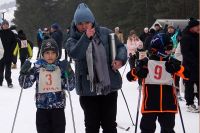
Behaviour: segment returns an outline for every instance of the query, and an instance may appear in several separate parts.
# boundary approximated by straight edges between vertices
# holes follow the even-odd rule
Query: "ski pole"
[[[125,97],[123,92],[122,89],[120,89],[125,102],[129,115],[133,126],[135,126],[135,125],[131,116],[130,110],[129,109],[128,104]]]
[[[129,109],[128,104],[122,89],[120,89],[121,92],[126,105],[130,118],[133,126],[135,126],[135,125],[131,116],[130,110]],[[123,71],[122,76],[123,77],[125,71],[128,63],[128,60],[125,65],[125,67]]]
[[[70,106],[71,110],[72,118],[73,125],[74,133],[76,133],[75,122],[73,110],[72,101],[70,91],[69,85],[68,76],[67,77],[67,84],[68,88],[67,86],[68,90],[68,94],[69,96]]]
[[[180,108],[179,101],[177,95],[176,96],[177,104],[179,112],[180,117],[183,130],[183,133],[185,133],[185,128],[183,120],[182,113]],[[177,87],[175,85],[175,78],[173,78],[173,87],[176,95],[176,89]],[[174,76],[173,75],[173,77],[174,77]]]
[[[125,71],[128,63],[128,60],[125,65],[125,67],[123,71],[122,76],[123,77]],[[129,59],[129,58],[128,57],[128,59]]]
[[[139,115],[139,110],[141,97],[141,90],[143,89],[139,88],[139,94],[137,108],[136,121],[135,129],[135,133],[137,133],[137,128]]]
[[[20,103],[22,95],[23,90],[24,88],[23,89],[25,82],[26,76],[24,76],[23,85],[23,87],[21,87],[20,93],[18,101],[17,108],[15,114],[13,123],[11,133],[13,133],[14,129],[17,116]]]

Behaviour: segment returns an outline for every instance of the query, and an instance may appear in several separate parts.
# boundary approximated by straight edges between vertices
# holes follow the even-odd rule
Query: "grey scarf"
[[[87,50],[86,51],[86,56],[88,71],[88,80],[90,80],[90,88],[91,92],[95,92],[94,91],[98,94],[96,95],[107,95],[110,91],[110,80],[108,68],[106,53],[105,49],[99,38],[95,35],[91,42],[90,43]]]

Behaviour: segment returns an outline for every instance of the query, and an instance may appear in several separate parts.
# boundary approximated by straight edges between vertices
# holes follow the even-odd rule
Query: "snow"
[[[2,87],[0,87],[0,133],[10,133],[11,131],[14,118],[21,89],[18,83],[19,70],[20,66],[20,62],[18,59],[17,69],[12,69],[12,78],[14,86],[12,89],[8,88],[5,79]],[[23,90],[19,108],[13,133],[36,133],[35,117],[36,111],[35,103],[34,99],[35,89],[35,84],[33,87],[25,90]],[[138,97],[139,92],[137,88],[138,86],[137,82],[128,82],[125,75],[129,70],[129,65],[126,66],[125,72],[123,76],[123,85],[122,89],[126,98],[130,111],[132,117],[135,124],[135,122],[137,109]],[[118,104],[117,123],[121,126],[126,128],[130,126],[130,131],[125,131],[119,128],[118,129],[118,133],[134,133],[135,128],[132,125],[121,91],[118,91],[119,96],[118,97]],[[184,123],[185,127],[187,133],[199,133],[199,113],[192,113],[186,112],[186,107],[184,101],[179,101],[180,105]],[[76,133],[84,133],[84,118],[83,111],[80,106],[79,102],[79,98],[74,89],[71,93],[73,105],[75,119]],[[65,108],[66,120],[66,133],[73,133],[73,128],[69,100],[67,97],[66,110]],[[180,119],[180,115],[177,113],[176,118],[175,133],[182,133],[183,131]],[[34,55],[32,59],[32,63],[36,60],[37,48],[34,48]],[[140,132],[139,123],[140,123],[141,113],[139,113],[138,132]],[[158,123],[157,125],[156,133],[160,133],[160,127]],[[121,73],[123,73],[125,67],[122,67],[120,70]],[[74,65],[72,62],[72,66],[74,69]]]

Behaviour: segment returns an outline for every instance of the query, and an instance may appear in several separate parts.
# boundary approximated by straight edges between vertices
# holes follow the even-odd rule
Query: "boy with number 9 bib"
[[[146,57],[142,59],[137,61],[136,68],[131,69],[131,71],[127,73],[127,79],[130,81],[135,81],[138,77],[143,79],[143,87],[142,85],[143,97],[142,106],[141,108],[142,116],[140,125],[141,133],[154,133],[156,128],[156,119],[160,123],[161,129],[161,133],[175,133],[173,129],[175,125],[175,115],[178,111],[178,105],[176,98],[176,94],[175,90],[173,86],[173,75],[176,74],[186,79],[185,76],[186,72],[179,61],[174,58],[170,57],[170,55],[172,48],[172,43],[170,37],[163,33],[159,33],[153,37],[150,46],[150,54],[149,58]]]
[[[19,79],[20,86],[25,89],[31,87],[35,81],[36,83],[36,95],[35,93],[37,110],[36,115],[36,125],[38,133],[65,133],[65,115],[64,110],[66,102],[65,90],[71,91],[74,87],[75,83],[74,73],[69,64],[66,60],[60,61],[57,59],[59,55],[58,48],[56,42],[52,39],[48,39],[43,42],[41,50],[41,56],[42,58],[38,60],[34,63],[34,67],[31,68],[31,62],[27,60],[21,68]]]

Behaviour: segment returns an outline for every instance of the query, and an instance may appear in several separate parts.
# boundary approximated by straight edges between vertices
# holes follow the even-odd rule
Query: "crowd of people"
[[[114,27],[116,54],[114,59],[110,58],[111,53],[110,46],[110,40],[109,35],[114,32],[108,28],[99,26],[96,21],[94,14],[85,3],[80,3],[75,11],[71,26],[63,33],[61,28],[58,23],[54,23],[49,27],[39,28],[37,34],[37,45],[38,47],[37,60],[32,68],[29,60],[33,55],[33,44],[26,36],[23,30],[14,33],[9,26],[8,21],[4,20],[1,24],[0,37],[4,50],[3,56],[0,60],[0,85],[2,87],[4,76],[10,89],[13,87],[11,75],[11,68],[16,68],[16,62],[18,55],[21,62],[19,83],[22,88],[30,88],[36,81],[36,105],[37,109],[36,118],[37,133],[65,133],[65,116],[64,112],[65,104],[65,90],[70,91],[75,89],[79,97],[79,101],[84,113],[85,133],[99,133],[100,126],[103,130],[103,133],[117,133],[116,124],[118,90],[122,88],[122,78],[118,70],[125,65],[128,60],[131,69],[127,74],[127,79],[131,82],[138,81],[138,89],[143,91],[143,98],[141,110],[142,114],[140,128],[142,133],[151,133],[155,132],[156,126],[155,122],[157,118],[161,126],[161,132],[174,133],[175,119],[175,115],[178,111],[177,102],[181,97],[179,83],[183,81],[185,88],[184,98],[186,101],[187,111],[198,113],[199,109],[194,103],[195,96],[197,98],[199,107],[199,79],[198,75],[199,71],[199,35],[200,29],[199,22],[195,19],[191,19],[183,31],[172,25],[165,25],[163,29],[160,24],[155,24],[153,28],[145,27],[143,32],[139,35],[134,29],[131,29],[126,42],[120,27]],[[73,58],[75,65],[75,72],[71,69],[70,64]],[[65,59],[61,61],[63,47],[65,50]]]

